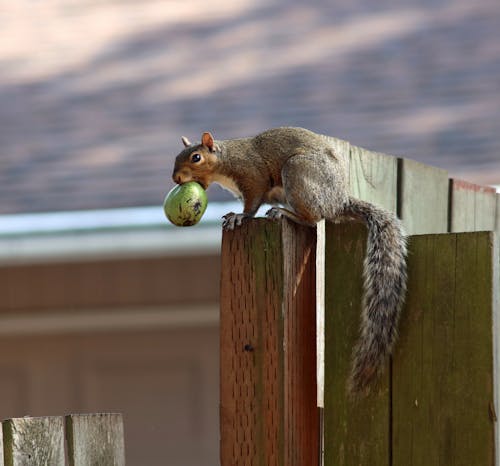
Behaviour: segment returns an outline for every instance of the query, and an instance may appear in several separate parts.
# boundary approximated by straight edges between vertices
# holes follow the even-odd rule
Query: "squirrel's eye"
[[[193,154],[192,154],[191,158],[191,162],[194,163],[200,162],[201,158],[201,155],[197,153]]]

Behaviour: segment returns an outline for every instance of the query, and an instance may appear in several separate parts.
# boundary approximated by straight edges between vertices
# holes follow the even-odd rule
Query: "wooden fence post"
[[[5,466],[47,465],[52,465],[61,466],[65,464],[64,439],[64,421],[62,417],[24,417],[3,421],[4,449]]]
[[[82,414],[80,415],[70,415],[66,416],[66,434],[67,438],[69,462],[70,466],[84,466],[88,465],[111,466],[125,466],[124,432],[122,414]]]
[[[221,320],[221,466],[301,466],[318,464],[319,434],[318,410],[316,404],[315,263],[316,230],[300,226],[286,220],[275,222],[263,219],[246,221],[239,229],[224,232],[222,247]]]
[[[354,402],[346,396],[345,382],[350,369],[350,356],[358,334],[361,294],[361,272],[367,231],[360,225],[327,225],[326,244],[326,283],[325,416],[325,465],[411,465],[446,464],[488,466],[495,463],[496,413],[498,387],[494,390],[498,367],[499,271],[498,242],[490,232],[414,236],[410,238],[408,262],[409,270],[408,295],[402,314],[399,339],[396,344],[391,372],[388,365],[382,378],[373,387],[369,397]]]

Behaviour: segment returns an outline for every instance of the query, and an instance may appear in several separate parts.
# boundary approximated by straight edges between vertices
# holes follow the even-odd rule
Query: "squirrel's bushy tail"
[[[368,392],[370,383],[382,372],[384,364],[391,351],[397,336],[397,330],[399,318],[406,291],[406,238],[401,224],[396,215],[363,201],[349,198],[344,210],[344,215],[358,217],[367,224],[368,230],[367,250],[364,262],[364,292],[360,336],[353,353],[352,370],[348,384],[348,390],[353,396]]]

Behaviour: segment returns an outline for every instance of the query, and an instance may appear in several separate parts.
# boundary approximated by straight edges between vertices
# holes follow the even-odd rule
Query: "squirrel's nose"
[[[180,174],[177,174],[175,172],[172,178],[173,180],[176,184],[181,184],[182,182],[182,178]]]

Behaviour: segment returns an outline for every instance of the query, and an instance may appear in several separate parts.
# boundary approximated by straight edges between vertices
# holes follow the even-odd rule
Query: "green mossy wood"
[[[358,336],[361,311],[362,279],[362,266],[365,253],[366,229],[363,225],[327,224],[326,229],[325,300],[325,403],[324,415],[325,431],[324,437],[325,466],[361,465],[365,466],[389,465],[390,424],[389,371],[385,371],[382,378],[367,398],[354,402],[348,399],[346,389],[347,380],[351,367],[351,355]]]
[[[494,285],[498,293],[498,257],[494,256],[493,236],[490,232],[414,236],[409,239],[409,289],[400,327],[400,337],[396,347],[392,363],[366,399],[352,402],[346,395],[345,384],[350,368],[350,356],[358,334],[361,300],[361,273],[366,237],[365,228],[359,225],[327,225],[326,242],[326,306],[325,394],[325,465],[423,465],[492,465],[494,460],[494,446],[493,341]]]
[[[400,339],[394,355],[393,388],[393,464],[430,465],[490,465],[494,464],[493,377],[493,293],[495,264],[492,232],[418,236],[411,239],[409,265],[409,291],[401,324]]]

